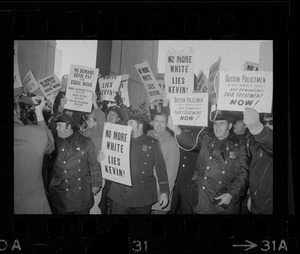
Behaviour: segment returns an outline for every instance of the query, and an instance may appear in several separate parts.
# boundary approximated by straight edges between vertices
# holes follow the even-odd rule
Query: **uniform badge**
[[[144,145],[143,144],[142,150],[146,152],[148,151],[148,146]]]
[[[230,151],[229,154],[229,158],[232,159],[236,159],[237,155],[237,153],[233,151]]]

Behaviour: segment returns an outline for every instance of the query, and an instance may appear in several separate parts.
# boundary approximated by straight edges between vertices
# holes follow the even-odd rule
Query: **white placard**
[[[144,63],[136,64],[135,67],[144,85],[147,92],[148,98],[149,101],[159,99],[161,98],[162,91],[156,79],[153,74],[149,65],[147,62],[142,62]]]
[[[110,101],[115,101],[114,97],[116,96],[116,92],[120,91],[119,90],[120,85],[121,81],[121,75],[109,75],[107,76],[101,77],[98,82],[99,82],[99,89],[101,93],[101,101],[105,101],[103,100]]]
[[[194,51],[191,47],[189,50],[185,50],[178,52],[172,49],[168,50],[166,54],[166,63],[165,80],[166,92],[169,98],[169,94],[178,94],[189,93],[193,92],[194,88],[194,66],[195,62]]]
[[[129,95],[128,90],[128,85],[129,75],[127,74],[125,74],[121,76],[121,81],[119,89],[119,91],[123,100],[123,104],[127,106],[128,107],[130,107]]]
[[[53,105],[56,97],[61,88],[61,83],[57,76],[54,74],[52,74],[38,81],[40,88],[40,89],[44,95],[52,104]]]
[[[104,126],[103,136],[102,143],[102,150],[105,155],[105,159],[101,161],[102,178],[109,180],[129,186],[132,186],[130,166],[130,147],[131,133],[132,127],[128,126],[121,125],[109,123],[106,122]]]
[[[218,73],[220,69],[220,65],[221,59],[220,59],[214,63],[210,68],[209,73],[208,84],[209,82],[209,102],[211,102],[211,104],[217,104],[217,95],[219,87],[219,75]]]
[[[200,126],[207,126],[208,122],[208,93],[190,93],[186,94],[177,94],[171,95],[170,100],[170,114],[173,119],[173,123],[177,125]]]
[[[218,110],[240,111],[244,111],[246,107],[255,108],[258,112],[271,113],[272,106],[273,86],[273,72],[255,71],[251,71],[247,72],[243,71],[230,71],[226,72],[221,70],[220,75],[220,81],[218,103]]]
[[[66,97],[68,100],[67,104],[65,105],[65,109],[68,109],[78,111],[87,112],[91,112],[92,106],[92,94],[95,92],[98,75],[99,69],[95,68],[86,67],[86,66],[75,65],[71,64],[70,71],[67,86],[66,93]]]
[[[24,76],[23,80],[22,78],[22,82],[24,89],[25,93],[29,93],[28,92],[32,93],[36,91],[38,88],[39,90],[39,85],[34,76],[31,70]]]

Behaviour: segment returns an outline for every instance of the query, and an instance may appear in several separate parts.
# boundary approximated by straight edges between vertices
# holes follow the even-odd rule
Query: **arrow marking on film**
[[[247,251],[251,249],[256,247],[258,245],[247,240],[244,240],[249,244],[233,244],[233,247],[248,247],[248,248],[244,250]]]

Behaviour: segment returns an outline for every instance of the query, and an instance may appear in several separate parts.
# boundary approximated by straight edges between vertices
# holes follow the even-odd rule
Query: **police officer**
[[[204,135],[198,139],[197,147],[200,149],[196,166],[198,171],[195,192],[191,191],[191,202],[194,212],[200,214],[237,214],[239,211],[239,200],[244,191],[244,188],[248,179],[248,173],[249,165],[247,152],[245,146],[239,144],[239,140],[229,135],[232,127],[232,120],[229,115],[222,114],[218,114],[213,125],[213,135]],[[189,148],[193,147],[197,139],[186,132],[182,132],[178,126],[173,124],[173,119],[169,117],[168,127],[174,131],[178,142],[183,146]]]
[[[113,201],[112,214],[150,214],[151,208],[153,204],[159,201],[159,205],[163,208],[168,205],[169,186],[167,173],[160,143],[157,139],[146,135],[144,131],[144,127],[147,127],[147,117],[143,114],[132,114],[128,121],[128,125],[132,127],[132,136],[130,148],[130,159],[132,182],[132,187],[113,182],[109,191],[108,195]],[[161,195],[159,198],[157,194],[156,179],[153,171],[155,165],[156,172]],[[101,150],[97,157],[99,162],[105,158],[105,153]]]
[[[56,121],[57,127],[56,150],[57,154],[53,166],[53,174],[49,188],[51,204],[56,209],[56,213],[61,214],[88,214],[90,209],[94,203],[94,195],[100,191],[102,179],[101,174],[100,165],[98,162],[94,144],[90,138],[84,136],[78,132],[78,122],[73,115],[73,112],[64,110],[62,113],[59,113]]]

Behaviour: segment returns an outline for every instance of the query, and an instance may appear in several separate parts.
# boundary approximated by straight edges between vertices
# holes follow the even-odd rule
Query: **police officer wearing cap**
[[[230,116],[223,113],[217,115],[213,125],[214,134],[204,134],[198,138],[197,148],[200,149],[196,165],[197,175],[196,186],[192,187],[190,200],[194,213],[201,214],[237,214],[239,211],[240,196],[244,194],[244,188],[248,180],[249,160],[245,145],[240,145],[238,139],[229,134],[232,127],[232,120]],[[174,130],[178,143],[186,148],[190,148],[195,145],[196,139],[187,132],[183,132],[178,126],[173,124],[172,117],[169,117],[168,125],[171,130]]]
[[[145,131],[149,124],[147,118],[144,114],[137,114],[139,113],[129,116],[128,125],[132,127],[132,137],[130,147],[130,167],[132,179],[132,187],[113,182],[107,196],[113,200],[112,214],[150,214],[152,205],[158,201],[161,208],[165,208],[168,204],[169,200],[168,196],[170,192],[165,162],[163,156],[161,145],[157,139],[146,135]],[[154,175],[154,166],[157,175],[160,192],[160,196],[157,195],[157,188],[156,179]],[[105,153],[101,150],[97,157],[99,162],[105,158]]]
[[[102,179],[100,165],[98,162],[94,144],[90,138],[84,136],[78,132],[78,127],[79,119],[75,118],[74,112],[64,110],[60,112],[55,113],[57,135],[56,142],[56,157],[53,166],[53,175],[49,187],[50,198],[52,206],[54,206],[57,214],[88,214],[94,203],[94,195],[100,191]]]

